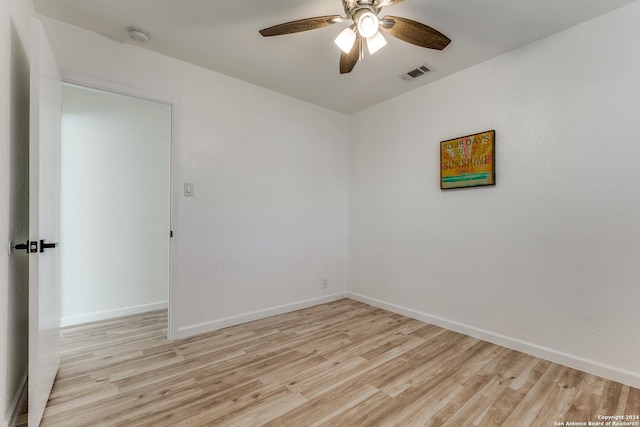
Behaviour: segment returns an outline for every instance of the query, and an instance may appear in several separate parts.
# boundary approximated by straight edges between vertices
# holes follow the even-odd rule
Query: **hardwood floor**
[[[41,426],[258,426],[319,426],[554,426],[554,422],[595,422],[599,415],[640,415],[640,390],[520,353],[361,303],[346,299],[173,342],[166,341],[166,310],[62,329],[62,363]]]

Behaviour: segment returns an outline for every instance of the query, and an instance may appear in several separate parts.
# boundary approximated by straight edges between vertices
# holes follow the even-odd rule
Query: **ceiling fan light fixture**
[[[362,37],[367,38],[374,36],[378,31],[379,21],[377,17],[374,13],[370,11],[365,12],[360,14],[357,18],[357,24],[358,32]]]
[[[350,28],[345,28],[336,38],[334,41],[337,46],[345,53],[349,53],[355,44],[356,36],[355,32]]]
[[[264,37],[269,37],[302,32],[348,21],[352,22],[349,28],[343,29],[334,41],[341,51],[339,66],[340,74],[351,73],[358,61],[364,58],[364,39],[371,56],[385,46],[387,42],[381,31],[385,32],[390,36],[413,45],[431,49],[440,50],[444,49],[452,40],[433,28],[411,19],[388,15],[382,18],[378,17],[384,7],[391,6],[404,0],[341,0],[344,11],[344,16],[336,15],[329,15],[319,16],[287,22],[259,30],[260,34]]]
[[[382,48],[387,45],[387,42],[381,33],[378,31],[372,36],[367,39],[367,45],[370,55],[372,55]]]

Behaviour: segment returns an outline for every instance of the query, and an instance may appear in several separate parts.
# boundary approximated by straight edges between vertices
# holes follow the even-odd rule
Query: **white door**
[[[45,247],[58,242],[59,230],[60,192],[60,135],[61,79],[51,50],[39,20],[34,18],[32,22],[31,39],[30,98],[29,194],[29,359],[28,400],[28,426],[37,426],[41,420],[59,365],[59,333],[60,305],[58,249]]]

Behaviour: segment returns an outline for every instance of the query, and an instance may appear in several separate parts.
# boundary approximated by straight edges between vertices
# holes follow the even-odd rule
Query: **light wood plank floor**
[[[250,426],[267,425],[308,426],[319,425],[342,426],[554,426],[555,421],[598,421],[597,415],[640,415],[640,390],[350,300],[346,299],[173,342],[166,341],[167,314],[161,311],[63,329],[61,366],[41,425],[46,426]]]

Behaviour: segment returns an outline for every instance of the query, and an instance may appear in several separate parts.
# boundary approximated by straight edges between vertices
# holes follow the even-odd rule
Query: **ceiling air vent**
[[[424,65],[401,75],[400,78],[407,81],[412,81],[432,71],[426,66]]]

